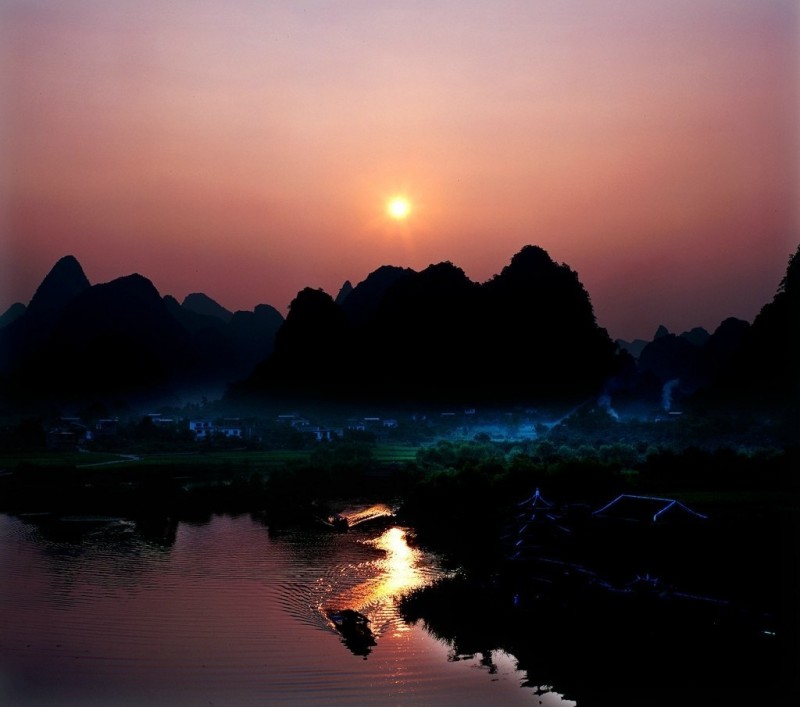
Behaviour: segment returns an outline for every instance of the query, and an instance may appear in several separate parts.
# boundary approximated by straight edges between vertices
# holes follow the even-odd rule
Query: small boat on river
[[[369,626],[370,620],[364,615],[357,611],[349,609],[328,612],[328,618],[343,638],[345,644],[354,654],[366,656],[376,644],[375,638]]]
[[[337,532],[346,532],[350,527],[350,523],[347,517],[338,514],[334,514],[324,519],[320,517],[318,520],[325,526]]]
[[[333,528],[339,532],[346,532],[349,528],[349,521],[347,517],[337,514],[330,517],[330,522]]]
[[[337,629],[344,633],[357,633],[362,634],[370,630],[368,626],[370,620],[364,615],[357,611],[350,609],[329,612],[328,617],[334,624]]]

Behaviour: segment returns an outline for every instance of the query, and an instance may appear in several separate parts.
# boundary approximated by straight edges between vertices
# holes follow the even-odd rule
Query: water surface
[[[556,693],[523,686],[527,676],[516,668],[515,658],[499,650],[466,660],[419,625],[407,625],[398,614],[396,602],[402,592],[429,583],[444,573],[438,559],[413,547],[404,527],[370,529],[364,524],[347,533],[300,530],[271,535],[262,523],[248,516],[216,516],[206,523],[143,527],[125,519],[77,518],[57,520],[22,519],[0,514],[0,624],[0,703],[18,705],[152,705],[377,704],[542,705],[573,704]],[[327,617],[328,610],[353,608],[369,616],[377,644],[364,656],[350,651]]]

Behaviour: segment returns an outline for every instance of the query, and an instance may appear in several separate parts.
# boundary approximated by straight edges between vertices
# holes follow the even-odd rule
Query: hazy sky
[[[263,301],[283,310],[302,286],[322,287],[334,295],[345,279],[357,282],[382,263],[420,268],[449,259],[478,282],[493,276],[526,243],[536,244],[577,270],[592,298],[599,323],[617,337],[651,336],[660,322],[677,332],[698,325],[714,328],[726,315],[750,319],[771,299],[800,237],[798,162],[798,70],[800,29],[797,0],[349,0],[308,2],[283,0],[0,0],[0,311],[15,301],[27,302],[50,267],[65,253],[77,256],[93,284],[137,271],[150,278],[163,295],[204,291],[230,309],[249,309]],[[386,200],[403,192],[413,205],[408,219],[395,223],[385,212]]]

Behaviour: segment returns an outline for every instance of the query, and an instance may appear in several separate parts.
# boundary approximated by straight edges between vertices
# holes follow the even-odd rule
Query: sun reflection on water
[[[369,576],[366,580],[350,588],[337,599],[342,607],[346,606],[367,613],[372,621],[372,628],[378,632],[390,626],[396,636],[411,630],[406,624],[397,617],[395,602],[404,593],[427,584],[432,580],[431,569],[426,566],[421,552],[407,543],[407,530],[397,527],[391,527],[374,539],[363,541],[365,545],[369,545],[382,552],[384,556],[369,562],[364,566],[351,568],[351,570]]]
[[[390,529],[373,541],[375,547],[386,551],[386,558],[378,564],[383,571],[378,590],[382,595],[394,596],[398,594],[420,586],[426,583],[418,567],[419,552],[407,544],[405,531],[395,527]]]

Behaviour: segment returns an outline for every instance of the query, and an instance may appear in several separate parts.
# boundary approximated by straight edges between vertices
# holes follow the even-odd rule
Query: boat
[[[369,626],[370,620],[364,615],[357,611],[349,609],[328,612],[328,618],[343,638],[345,644],[354,654],[366,657],[376,643],[374,636]]]
[[[364,615],[357,611],[350,609],[329,612],[328,616],[336,628],[342,632],[363,633],[370,630],[368,626],[370,620]]]
[[[344,532],[348,530],[349,526],[349,522],[347,518],[338,514],[331,516],[330,523],[334,529],[340,532]]]
[[[338,514],[334,514],[324,519],[322,518],[318,518],[319,522],[320,522],[327,527],[338,532],[346,532],[350,526],[348,519],[344,516]]]

